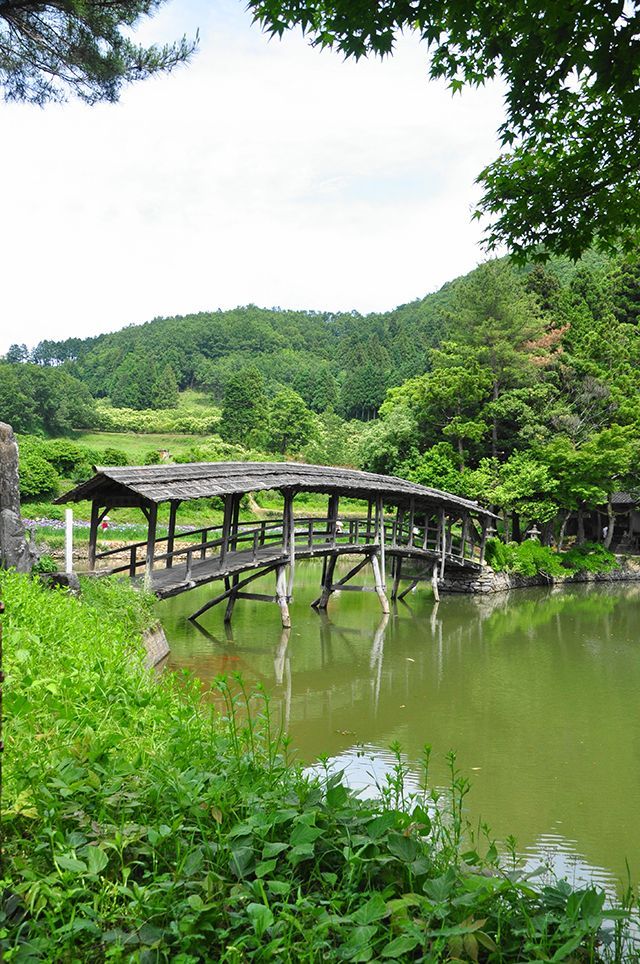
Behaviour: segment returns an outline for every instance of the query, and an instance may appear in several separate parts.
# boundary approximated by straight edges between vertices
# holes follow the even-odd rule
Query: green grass
[[[95,449],[115,448],[123,451],[132,463],[143,464],[146,455],[153,451],[166,450],[173,456],[184,454],[195,445],[202,443],[202,436],[174,433],[154,434],[141,434],[130,432],[83,432],[78,431],[74,433],[73,440]]]
[[[425,751],[422,793],[409,798],[400,748],[395,746],[396,767],[375,800],[360,800],[327,768],[319,779],[306,778],[292,761],[264,694],[247,695],[239,679],[218,681],[216,706],[202,704],[197,683],[165,674],[158,680],[143,668],[139,632],[151,619],[150,601],[114,580],[85,580],[81,599],[12,573],[0,574],[0,592],[4,600],[7,766],[3,791],[4,827],[3,908],[0,914],[0,943],[5,961],[243,962],[444,961],[637,961],[637,955],[624,943],[625,909],[604,911],[604,895],[594,888],[575,890],[561,881],[538,886],[510,861],[502,865],[486,831],[473,835],[463,819],[469,783],[457,772],[453,755],[449,758],[451,779],[448,791],[435,791],[429,784],[429,750]]]

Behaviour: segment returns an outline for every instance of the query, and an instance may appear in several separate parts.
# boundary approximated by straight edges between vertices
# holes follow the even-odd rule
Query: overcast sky
[[[268,41],[240,4],[229,0],[175,0],[144,28],[144,40],[163,39],[200,29],[201,47],[191,64],[171,75],[126,88],[119,104],[88,107],[76,102],[44,108],[0,104],[2,211],[0,246],[0,353],[11,343],[98,333],[152,318],[244,304],[357,311],[384,310],[426,294],[481,261],[480,227],[469,219],[478,192],[473,179],[497,151],[495,133],[503,112],[497,85],[452,98],[445,86],[427,81],[426,49],[413,38],[404,39],[391,60],[351,63],[330,52],[313,50],[294,32],[279,41]]]

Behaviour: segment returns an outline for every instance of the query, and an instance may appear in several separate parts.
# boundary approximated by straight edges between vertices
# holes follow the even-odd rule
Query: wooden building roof
[[[380,475],[356,470],[289,462],[215,462],[126,467],[96,467],[94,476],[57,499],[57,504],[85,500],[97,501],[102,505],[135,505],[175,500],[184,501],[200,498],[269,490],[287,490],[333,494],[366,499],[381,495],[385,501],[398,505],[407,504],[414,497],[417,506],[439,506],[468,510],[487,517],[492,514],[475,503],[446,492],[416,484],[397,477]]]

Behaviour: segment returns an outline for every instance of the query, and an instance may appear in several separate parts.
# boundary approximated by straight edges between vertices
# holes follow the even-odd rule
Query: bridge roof
[[[312,465],[294,462],[215,462],[126,467],[96,467],[94,476],[57,499],[58,504],[86,500],[98,501],[103,505],[158,503],[174,500],[186,501],[199,498],[269,490],[288,490],[334,494],[366,499],[381,495],[388,502],[407,505],[413,497],[417,506],[441,506],[468,510],[481,515],[492,516],[490,512],[476,503],[443,491],[423,486],[397,477],[374,474],[351,469]]]

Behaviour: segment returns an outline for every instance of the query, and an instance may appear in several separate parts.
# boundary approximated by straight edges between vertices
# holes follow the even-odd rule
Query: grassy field
[[[182,455],[198,444],[202,444],[203,436],[176,433],[152,434],[146,434],[130,432],[84,432],[78,431],[74,433],[73,440],[90,447],[99,449],[112,448],[122,450],[133,464],[143,464],[146,456],[151,452],[162,450],[168,451],[171,457]]]

